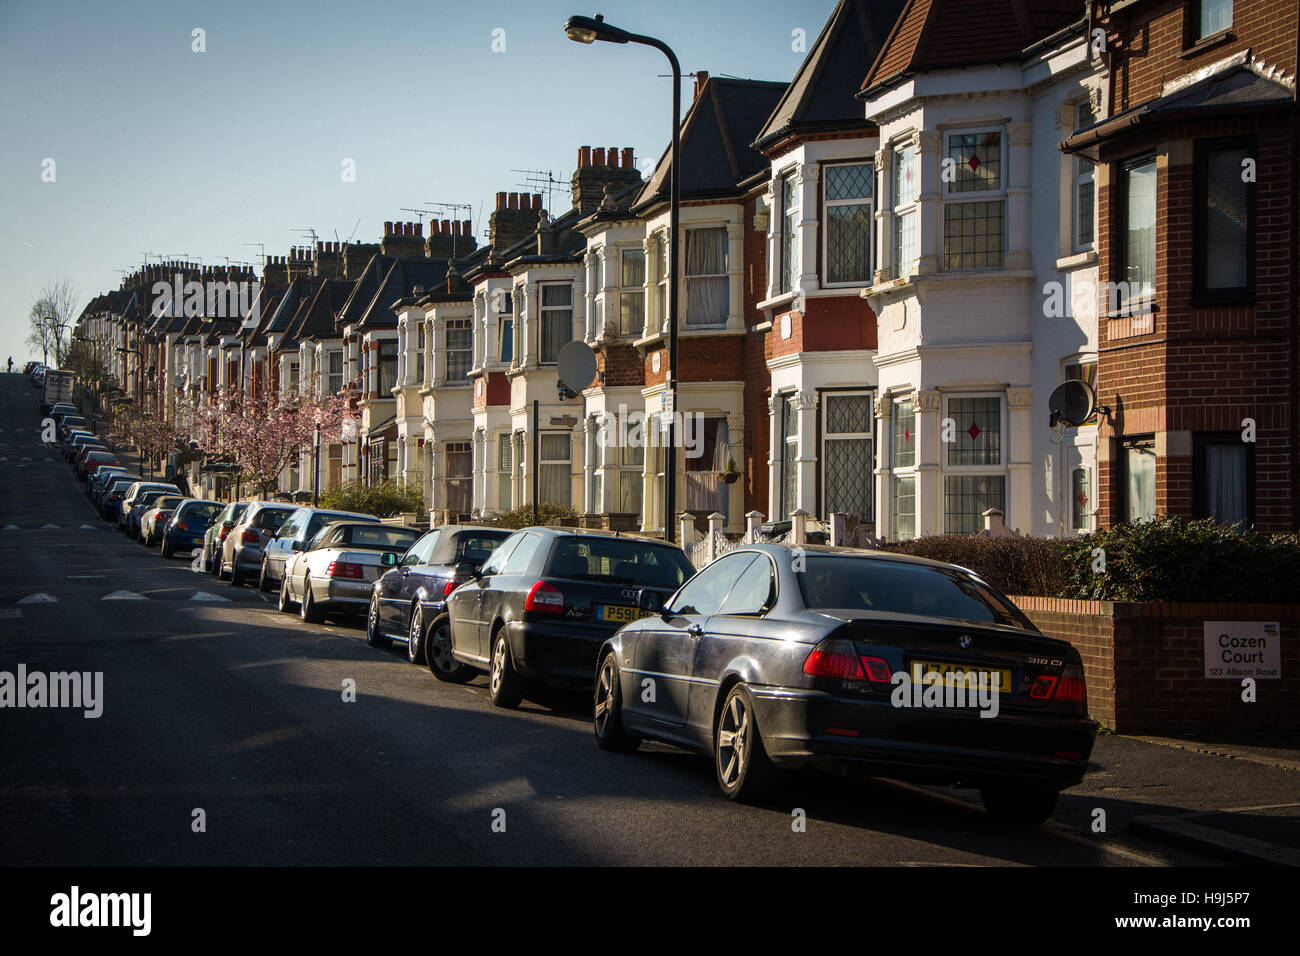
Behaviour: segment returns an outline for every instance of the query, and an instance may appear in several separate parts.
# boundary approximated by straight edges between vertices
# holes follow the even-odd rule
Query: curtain
[[[1247,506],[1247,457],[1245,448],[1241,446],[1215,444],[1206,446],[1205,468],[1208,513],[1217,521],[1224,524],[1239,522],[1246,523],[1248,519]]]
[[[570,436],[566,434],[541,435],[540,444],[540,456],[542,462],[539,473],[539,492],[541,503],[569,505],[571,501],[570,450]]]
[[[729,485],[719,479],[716,473],[725,471],[728,460],[731,456],[729,445],[729,427],[725,418],[713,417],[704,419],[702,428],[696,436],[701,454],[697,458],[684,457],[686,492],[686,509],[692,511],[718,512],[728,517]]]
[[[729,305],[728,298],[727,230],[723,228],[689,230],[687,234],[687,326],[712,325],[725,324]]]

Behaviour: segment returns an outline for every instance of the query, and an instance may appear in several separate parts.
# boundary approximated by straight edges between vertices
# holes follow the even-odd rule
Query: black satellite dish
[[[1088,420],[1097,409],[1095,391],[1083,380],[1072,379],[1064,382],[1055,388],[1049,398],[1050,426],[1054,427],[1060,424],[1071,426],[1079,426]]]
[[[564,345],[560,350],[557,361],[558,370],[558,386],[561,398],[574,398],[591,384],[597,373],[597,361],[594,351],[582,340],[573,340]]]

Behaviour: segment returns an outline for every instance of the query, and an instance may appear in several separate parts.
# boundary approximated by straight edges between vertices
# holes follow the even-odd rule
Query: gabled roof
[[[323,282],[305,308],[300,310],[289,330],[289,334],[296,342],[326,338],[338,338],[338,333],[335,326],[335,315],[342,309],[355,286],[355,280],[329,279]]]
[[[932,70],[995,63],[1018,59],[1022,51],[1036,42],[1083,18],[1086,4],[1076,0],[909,0],[862,85],[864,92],[912,74]]]
[[[448,259],[398,258],[376,256],[375,259],[385,259],[390,263],[387,271],[375,287],[376,291],[361,311],[355,322],[357,329],[397,329],[397,315],[391,310],[394,302],[412,295],[416,286],[431,287],[445,281]]]
[[[840,0],[777,106],[756,138],[754,145],[758,150],[773,145],[789,136],[829,129],[870,128],[856,94],[899,17],[907,0]]]
[[[680,190],[683,199],[731,196],[741,192],[738,184],[769,166],[769,159],[750,146],[786,90],[786,83],[709,77],[688,110],[682,124]],[[649,180],[642,188],[634,203],[638,210],[669,199],[671,152],[666,150]]]

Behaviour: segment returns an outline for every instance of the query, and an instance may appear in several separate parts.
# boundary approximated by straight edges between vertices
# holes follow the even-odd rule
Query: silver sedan
[[[362,613],[368,609],[373,584],[386,569],[381,563],[384,553],[393,553],[400,557],[420,536],[419,532],[404,527],[357,521],[343,521],[326,525],[305,545],[294,542],[294,551],[287,564],[280,588],[279,609],[288,614],[298,605],[303,620],[318,624],[330,612]]]

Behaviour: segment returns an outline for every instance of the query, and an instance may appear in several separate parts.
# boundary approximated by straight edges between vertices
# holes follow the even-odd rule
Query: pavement
[[[231,586],[123,538],[96,516],[59,452],[40,445],[36,390],[20,375],[0,375],[0,670],[77,670],[103,673],[103,715],[93,720],[67,709],[0,709],[0,859],[10,866],[181,865],[547,864],[981,866],[1157,866],[1296,865],[1300,860],[1300,753],[1284,740],[1204,741],[1100,735],[1083,783],[1064,793],[1049,823],[1015,831],[993,825],[973,791],[811,774],[796,775],[773,803],[737,806],[718,797],[709,760],[665,746],[647,745],[631,756],[603,753],[591,741],[589,695],[539,694],[514,712],[491,706],[482,677],[464,686],[443,684],[405,661],[403,648],[369,648],[359,621],[343,619],[312,626],[277,611],[266,594]]]

